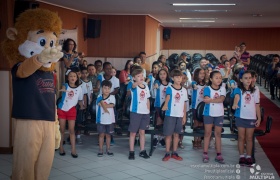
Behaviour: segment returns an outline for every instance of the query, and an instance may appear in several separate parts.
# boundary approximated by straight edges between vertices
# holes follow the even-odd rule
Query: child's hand
[[[158,89],[158,84],[156,84],[152,87],[155,89]]]
[[[86,108],[84,104],[83,106],[80,106],[80,110],[84,110]]]
[[[197,90],[198,89],[197,85],[193,85],[193,89]]]
[[[182,120],[182,125],[185,125],[186,121],[186,117],[184,116]]]
[[[110,114],[107,108],[106,109],[105,107],[104,112]]]
[[[162,108],[162,111],[164,111],[168,110],[168,107],[164,105]]]
[[[234,110],[240,107],[237,106],[239,105],[235,105],[235,103],[232,107],[233,110],[234,108]]]
[[[235,89],[236,88],[233,82],[231,85],[232,90],[233,89]]]
[[[207,99],[202,100],[207,104],[211,103],[212,99],[211,98],[207,98]]]
[[[255,124],[255,127],[259,127],[261,121],[262,120],[258,119]]]

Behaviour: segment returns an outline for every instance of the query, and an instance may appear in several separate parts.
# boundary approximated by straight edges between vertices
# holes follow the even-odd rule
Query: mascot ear
[[[6,32],[6,35],[8,39],[12,40],[16,40],[17,30],[14,28],[8,28]]]

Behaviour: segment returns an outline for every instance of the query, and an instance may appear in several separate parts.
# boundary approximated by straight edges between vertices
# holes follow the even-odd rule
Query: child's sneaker
[[[219,163],[224,164],[225,163],[223,157],[221,155],[217,155],[219,156],[216,156],[215,161]]]
[[[103,153],[101,152],[100,152],[96,155],[99,157],[103,157]]]
[[[209,161],[209,159],[208,154],[203,154],[203,161],[204,163],[208,163]]]
[[[172,153],[171,158],[175,159],[179,161],[182,161],[184,159],[181,157],[176,153]]]
[[[239,164],[242,166],[244,166],[246,164],[246,160],[245,157],[241,157],[239,160]]]
[[[144,158],[145,159],[151,158],[150,157],[146,152],[146,150],[144,150],[140,152],[139,155],[139,156]]]
[[[253,164],[252,158],[246,158],[245,163],[247,167],[251,167]]]
[[[113,153],[108,151],[107,154],[107,155],[111,157],[115,155]]]
[[[166,153],[164,157],[163,156],[162,161],[168,161],[170,158],[170,154]]]
[[[135,159],[135,155],[134,151],[130,151],[129,154],[128,160],[129,159],[130,160],[134,160]]]

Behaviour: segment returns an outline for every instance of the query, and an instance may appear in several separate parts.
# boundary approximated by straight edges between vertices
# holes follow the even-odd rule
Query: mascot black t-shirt
[[[12,69],[13,94],[13,98],[12,117],[14,118],[21,119],[40,120],[55,121],[55,89],[54,82],[53,73],[39,70],[35,71],[33,74],[26,78],[20,78],[16,77],[16,74],[18,67],[21,64],[16,64]]]

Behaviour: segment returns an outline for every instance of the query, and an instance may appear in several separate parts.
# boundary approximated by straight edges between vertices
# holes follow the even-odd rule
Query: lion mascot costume
[[[14,28],[10,28],[6,31],[7,39],[2,42],[2,49],[4,54],[12,65],[14,65],[11,71],[12,76],[13,94],[13,99],[12,116],[15,120],[14,127],[13,163],[12,176],[12,180],[17,180],[21,179],[26,180],[47,180],[50,173],[54,157],[55,144],[59,146],[59,142],[55,142],[55,138],[59,133],[58,125],[56,121],[55,89],[53,73],[56,62],[64,55],[61,51],[61,47],[57,45],[58,36],[61,32],[62,26],[62,21],[56,13],[47,10],[39,9],[31,9],[24,12],[17,18]]]

